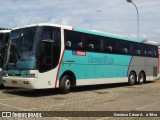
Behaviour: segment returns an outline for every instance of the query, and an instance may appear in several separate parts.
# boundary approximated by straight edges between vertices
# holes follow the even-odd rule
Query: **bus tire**
[[[141,71],[138,76],[138,84],[142,84],[145,83],[145,77],[146,79],[145,73]]]
[[[128,77],[128,84],[131,86],[135,85],[136,81],[136,76],[135,72],[132,71],[132,73],[131,71]]]
[[[60,81],[60,87],[59,85],[60,91],[62,94],[66,94],[70,92],[71,86],[71,81],[69,76],[68,75],[64,75]]]

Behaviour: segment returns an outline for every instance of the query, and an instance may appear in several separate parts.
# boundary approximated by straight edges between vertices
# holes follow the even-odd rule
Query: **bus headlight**
[[[22,74],[21,77],[28,78],[35,78],[35,74],[33,73],[29,74]]]
[[[3,76],[5,77],[9,77],[8,76],[7,72],[3,72]]]
[[[3,80],[3,83],[7,83],[6,80]]]

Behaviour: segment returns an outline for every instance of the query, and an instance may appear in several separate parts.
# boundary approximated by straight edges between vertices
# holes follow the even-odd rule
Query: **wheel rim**
[[[139,80],[140,83],[143,83],[144,81],[144,77],[143,73],[140,73]]]
[[[133,75],[130,76],[130,81],[134,82],[135,80],[135,76]]]
[[[70,80],[68,78],[65,82],[65,87],[66,89],[70,89]]]

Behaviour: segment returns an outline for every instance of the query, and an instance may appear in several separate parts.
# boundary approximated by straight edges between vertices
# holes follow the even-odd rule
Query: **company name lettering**
[[[114,64],[114,58],[111,58],[107,56],[101,57],[97,57],[90,55],[89,54],[88,61],[90,63],[103,64]]]

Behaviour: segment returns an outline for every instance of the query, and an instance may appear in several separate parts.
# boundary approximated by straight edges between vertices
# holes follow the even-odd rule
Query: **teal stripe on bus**
[[[141,43],[143,41],[139,40],[132,38],[125,37],[116,35],[113,35],[101,32],[88,30],[79,28],[74,28],[74,31],[85,33],[90,34],[96,35],[100,36],[113,38],[118,39],[129,41]]]
[[[64,55],[60,69],[59,76],[58,78],[60,79],[61,75],[66,71],[72,71],[75,75],[77,80],[78,79],[85,79],[104,78],[119,78],[126,77],[126,76],[128,72],[128,68],[132,57],[128,55],[109,54],[104,53],[86,52],[86,56],[78,56],[74,54],[72,50],[66,50]]]

